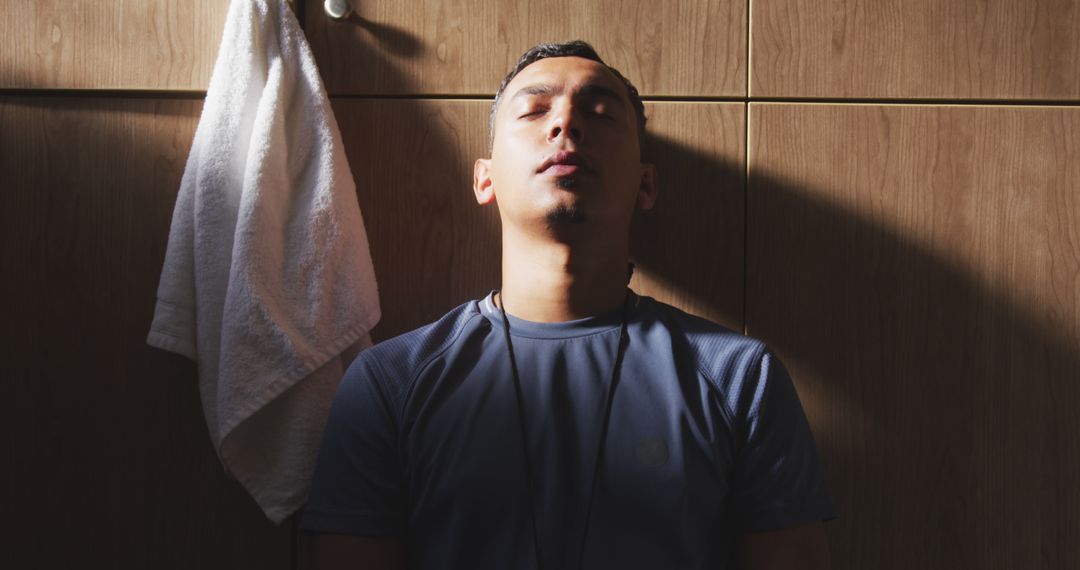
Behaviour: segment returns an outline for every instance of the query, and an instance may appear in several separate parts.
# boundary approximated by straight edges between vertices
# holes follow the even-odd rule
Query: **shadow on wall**
[[[4,298],[12,300],[2,325],[4,344],[11,353],[12,401],[21,402],[8,414],[18,435],[9,449],[10,468],[1,501],[22,520],[12,537],[16,567],[74,567],[97,561],[109,566],[170,568],[260,565],[269,569],[288,557],[289,529],[272,527],[237,485],[225,477],[212,449],[199,402],[194,364],[186,359],[145,345],[174,203],[202,103],[198,100],[74,95],[8,94],[0,98],[0,174],[6,182],[0,197],[0,238],[3,267],[11,269],[0,282]]]
[[[12,467],[1,501],[23,517],[13,538],[15,567],[69,567],[100,564],[118,567],[191,568],[292,568],[294,518],[279,527],[270,524],[240,486],[223,472],[213,450],[201,409],[194,362],[146,344],[176,196],[203,101],[164,92],[151,96],[36,94],[0,96],[0,174],[6,182],[0,197],[0,263],[14,270],[0,282],[0,291],[13,302],[0,329],[11,354],[12,400],[23,403],[9,416],[19,440],[9,454]],[[419,42],[377,26],[368,26],[374,37],[391,42],[406,57],[420,49]],[[426,137],[429,152],[457,146],[436,128]],[[412,274],[405,279],[426,286],[449,271],[448,265],[430,273],[427,281]],[[448,252],[452,243],[436,230],[430,246]],[[422,226],[405,224],[399,232],[410,235]],[[431,197],[435,211],[446,202],[443,198]],[[419,178],[416,187],[428,187],[430,179]],[[57,535],[64,537],[61,548],[55,548]]]
[[[899,233],[824,201],[825,192],[760,172],[752,172],[747,205],[746,321],[749,334],[767,341],[791,369],[824,457],[828,481],[841,518],[828,526],[837,568],[981,567],[1070,566],[1077,556],[1061,529],[1078,528],[1080,495],[1074,483],[1080,476],[1080,427],[1074,419],[1080,410],[1080,323],[1072,329],[1052,326],[1043,311],[1056,311],[1054,305],[1031,308],[1033,300],[1009,297]],[[717,298],[696,259],[714,259],[715,242],[687,235],[677,252],[639,246],[634,250],[638,264],[697,299],[708,299],[724,315],[739,310],[737,301]],[[675,141],[652,137],[648,145],[661,173],[672,168],[706,172],[717,180],[741,180],[746,165],[718,161]],[[655,213],[668,221],[700,219],[700,208],[714,204],[713,187],[662,187]],[[675,223],[637,235],[635,244],[652,244],[683,230]],[[1017,520],[1031,521],[1032,530],[1016,531]],[[682,193],[701,194],[701,200],[677,196]]]
[[[368,32],[375,40],[377,47],[373,50],[382,53],[391,53],[398,57],[410,59],[417,58],[422,54],[424,47],[420,38],[403,29],[365,19],[353,12],[349,16],[347,22]]]
[[[471,192],[472,163],[486,147],[486,131],[477,131],[475,125],[486,125],[487,101],[437,101],[412,98],[377,98],[344,96],[331,96],[357,188],[379,286],[382,319],[372,334],[374,341],[384,340],[437,319],[454,306],[487,293],[499,281],[499,236],[497,211],[477,206]],[[339,42],[349,42],[350,60],[358,61],[356,70],[342,68],[346,63],[325,55],[319,63],[324,74],[378,73],[378,86],[390,93],[411,93],[417,91],[397,68],[402,60],[417,58],[428,48],[410,32],[365,20],[353,14],[348,22],[318,24],[326,26],[352,26],[351,30],[336,29],[333,33],[314,34],[313,41],[324,42],[313,47],[316,54],[337,54]]]

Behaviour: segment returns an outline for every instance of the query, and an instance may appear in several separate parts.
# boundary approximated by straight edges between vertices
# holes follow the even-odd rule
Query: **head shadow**
[[[1080,326],[1067,327],[1068,319],[1046,317],[1060,309],[1000,288],[907,235],[827,199],[831,191],[754,169],[741,162],[719,158],[668,137],[649,136],[647,159],[656,161],[661,187],[655,211],[640,217],[635,228],[633,253],[640,268],[677,298],[695,303],[694,311],[730,326],[742,324],[749,335],[765,340],[788,365],[814,430],[840,519],[829,526],[834,556],[855,566],[920,565],[970,561],[977,537],[970,532],[971,519],[1000,520],[999,507],[1062,521],[1072,516],[1064,505],[1078,494],[1069,482],[1080,475],[1080,461],[1062,442],[1077,440],[1076,414],[1080,409]],[[892,539],[919,524],[920,549],[899,549]],[[958,545],[931,540],[931,536],[964,536]],[[941,508],[942,501],[960,501],[971,508]],[[1034,477],[1029,466],[1043,466]],[[877,558],[855,559],[872,552]]]

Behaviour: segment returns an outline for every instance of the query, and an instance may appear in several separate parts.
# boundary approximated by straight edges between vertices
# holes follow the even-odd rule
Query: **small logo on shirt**
[[[658,467],[662,465],[667,461],[669,454],[667,445],[662,441],[655,438],[647,437],[638,442],[635,450],[637,459],[642,466],[651,467]]]

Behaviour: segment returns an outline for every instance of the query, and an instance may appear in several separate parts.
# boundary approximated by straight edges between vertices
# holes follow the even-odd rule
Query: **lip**
[[[546,159],[537,170],[538,173],[544,173],[559,176],[567,175],[576,173],[580,171],[589,171],[589,168],[585,160],[576,151],[560,151],[553,154]]]

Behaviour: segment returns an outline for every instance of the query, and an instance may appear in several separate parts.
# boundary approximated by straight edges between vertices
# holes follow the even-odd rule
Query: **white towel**
[[[304,503],[330,401],[350,356],[380,317],[376,285],[365,230],[341,138],[313,57],[294,16],[284,0],[233,0],[230,5],[224,35],[177,198],[148,344],[196,359],[203,406],[211,438],[226,469],[242,483],[270,519],[279,523]]]

